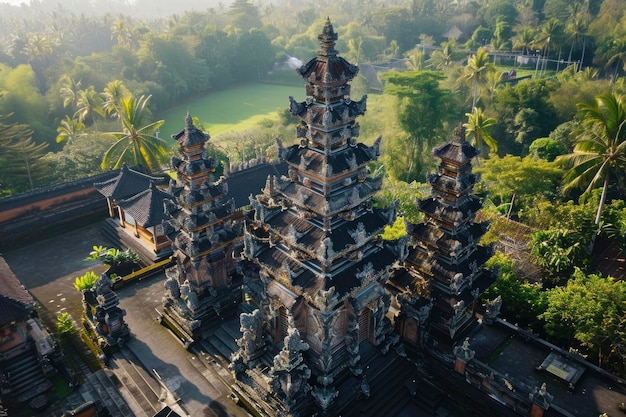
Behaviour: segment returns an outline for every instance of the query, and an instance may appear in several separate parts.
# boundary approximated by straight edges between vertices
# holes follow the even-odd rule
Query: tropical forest
[[[100,2],[33,0],[20,5],[0,4],[0,198],[76,180],[121,167],[124,163],[151,173],[167,173],[174,146],[171,135],[184,127],[184,114],[189,110],[196,124],[211,135],[211,150],[223,169],[256,160],[276,161],[276,136],[287,142],[294,140],[297,120],[289,113],[289,94],[304,100],[304,84],[294,70],[317,54],[322,27],[329,18],[339,36],[336,48],[341,56],[361,68],[350,93],[357,99],[368,94],[368,110],[360,122],[360,139],[369,145],[382,135],[381,159],[370,167],[372,174],[385,176],[376,204],[388,205],[398,200],[403,219],[415,223],[422,219],[414,201],[431,193],[426,176],[438,168],[431,149],[452,139],[455,128],[462,124],[467,140],[481,151],[472,167],[482,178],[475,190],[484,203],[478,216],[492,224],[481,244],[494,244],[497,252],[488,265],[501,271],[497,280],[484,294],[485,299],[502,296],[502,317],[551,341],[622,377],[626,376],[626,285],[623,268],[604,268],[600,254],[612,250],[624,257],[626,242],[626,1],[617,0],[240,0],[217,2],[123,0]],[[390,238],[405,233],[402,218],[385,234]]]

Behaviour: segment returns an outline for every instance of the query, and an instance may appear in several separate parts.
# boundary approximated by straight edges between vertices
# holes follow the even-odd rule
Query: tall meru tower
[[[338,397],[354,395],[340,392],[339,383],[346,375],[359,376],[363,373],[362,350],[373,346],[383,350],[389,344],[390,322],[386,316],[390,305],[390,298],[383,288],[392,273],[406,257],[406,240],[385,243],[379,236],[396,218],[396,207],[373,209],[372,196],[381,187],[382,177],[368,177],[368,164],[379,156],[380,138],[370,147],[358,142],[359,126],[355,119],[366,111],[366,95],[357,101],[350,97],[350,82],[357,74],[358,68],[337,55],[335,43],[338,37],[328,19],[319,38],[321,47],[317,56],[297,70],[306,83],[306,100],[298,103],[290,96],[290,112],[301,120],[297,133],[298,143],[285,148],[277,139],[280,158],[288,164],[288,177],[269,177],[261,194],[250,198],[253,214],[244,228],[244,297],[251,312],[242,314],[240,348],[233,356],[231,367],[237,379],[238,391],[251,399],[264,396],[268,415],[311,415],[314,410],[332,414],[331,408]]]

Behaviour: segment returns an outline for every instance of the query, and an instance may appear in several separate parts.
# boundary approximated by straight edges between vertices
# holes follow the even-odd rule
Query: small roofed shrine
[[[479,241],[487,230],[489,224],[475,221],[476,212],[482,208],[482,201],[472,194],[474,185],[480,180],[479,174],[472,173],[471,159],[478,155],[478,150],[465,140],[465,129],[460,125],[454,131],[454,136],[451,141],[434,149],[433,154],[441,160],[437,172],[428,175],[427,180],[432,187],[431,197],[417,200],[418,209],[424,214],[424,222],[417,224],[406,223],[407,231],[413,240],[414,246],[405,263],[415,281],[426,280],[427,294],[422,294],[433,300],[433,310],[430,318],[433,330],[452,339],[456,339],[474,322],[474,306],[479,294],[479,288],[486,289],[492,282],[495,277],[491,272],[484,269],[484,264],[494,252],[491,247],[478,245]],[[404,334],[404,339],[416,339],[412,335]],[[411,286],[419,289],[419,283]]]
[[[379,157],[380,137],[371,147],[358,142],[359,126],[355,119],[366,112],[366,97],[352,101],[349,82],[357,75],[358,68],[339,56],[334,48],[337,35],[328,19],[319,38],[321,47],[317,56],[296,71],[306,82],[306,99],[301,103],[290,97],[290,113],[301,120],[297,133],[298,143],[286,148],[277,138],[279,157],[288,164],[288,176],[269,176],[261,194],[249,197],[253,211],[244,231],[244,305],[250,312],[241,315],[241,337],[238,341],[239,348],[231,358],[231,369],[237,380],[235,390],[264,415],[310,416],[317,412],[336,414],[340,403],[348,404],[363,392],[370,394],[361,357],[362,349],[387,351],[391,343],[388,337],[392,329],[387,314],[391,302],[383,286],[406,255],[406,241],[383,242],[378,235],[396,219],[396,207],[373,209],[372,196],[381,187],[382,177],[370,178],[367,165]],[[354,379],[349,388],[342,391],[341,384],[350,378]]]
[[[225,177],[213,182],[216,161],[207,156],[205,146],[210,136],[194,126],[191,116],[187,114],[185,121],[185,128],[172,136],[179,144],[179,156],[172,157],[171,164],[177,175],[177,181],[171,181],[168,190],[169,197],[164,203],[166,219],[163,223],[164,233],[173,245],[175,266],[166,270],[166,291],[160,316],[162,321],[184,344],[189,345],[202,336],[204,331],[210,331],[212,321],[219,317],[223,309],[236,307],[241,298],[241,277],[237,270],[233,254],[240,252],[243,232],[240,212],[235,209],[234,199],[224,200],[229,189]]]
[[[51,377],[61,370],[65,375],[69,375],[65,368],[62,351],[57,341],[40,322],[35,311],[35,301],[11,270],[4,258],[0,257],[0,404],[7,406],[9,411],[14,407],[22,407],[27,404],[36,409],[45,406],[48,401],[46,392],[52,388]]]
[[[132,249],[148,262],[159,260],[171,255],[170,241],[165,237],[162,227],[164,216],[163,202],[167,196],[165,191],[161,188],[168,183],[163,177],[151,176],[130,168],[124,164],[116,177],[104,182],[94,184],[95,188],[106,197],[110,216],[105,223],[103,231],[113,242]]]

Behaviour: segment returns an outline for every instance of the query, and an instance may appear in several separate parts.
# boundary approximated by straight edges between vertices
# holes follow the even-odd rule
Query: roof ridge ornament
[[[454,142],[455,141],[462,143],[466,141],[466,130],[462,123],[458,123],[460,124],[455,128],[453,134],[454,138]]]
[[[320,56],[325,56],[327,57],[336,56],[337,52],[334,48],[336,42],[338,38],[337,34],[334,30],[331,22],[328,16],[322,32],[318,37],[319,42],[320,40],[321,49],[319,52]]]

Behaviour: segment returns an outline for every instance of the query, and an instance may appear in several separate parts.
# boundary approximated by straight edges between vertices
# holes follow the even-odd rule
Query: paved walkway
[[[160,305],[164,290],[163,284],[164,274],[159,274],[141,282],[131,284],[117,291],[120,301],[120,307],[127,310],[126,320],[132,332],[132,337],[128,346],[151,374],[154,368],[168,388],[180,399],[179,404],[190,416],[222,417],[233,416],[249,416],[247,412],[233,403],[228,396],[230,391],[214,373],[196,364],[200,362],[178,342],[166,329],[156,322],[156,307]],[[99,274],[106,269],[97,261],[83,261],[95,245],[111,246],[100,233],[101,222],[40,242],[2,254],[15,274],[29,291],[47,308],[55,314],[62,311],[70,312],[76,321],[80,320],[82,309],[80,294],[73,288],[74,278],[91,270]]]

